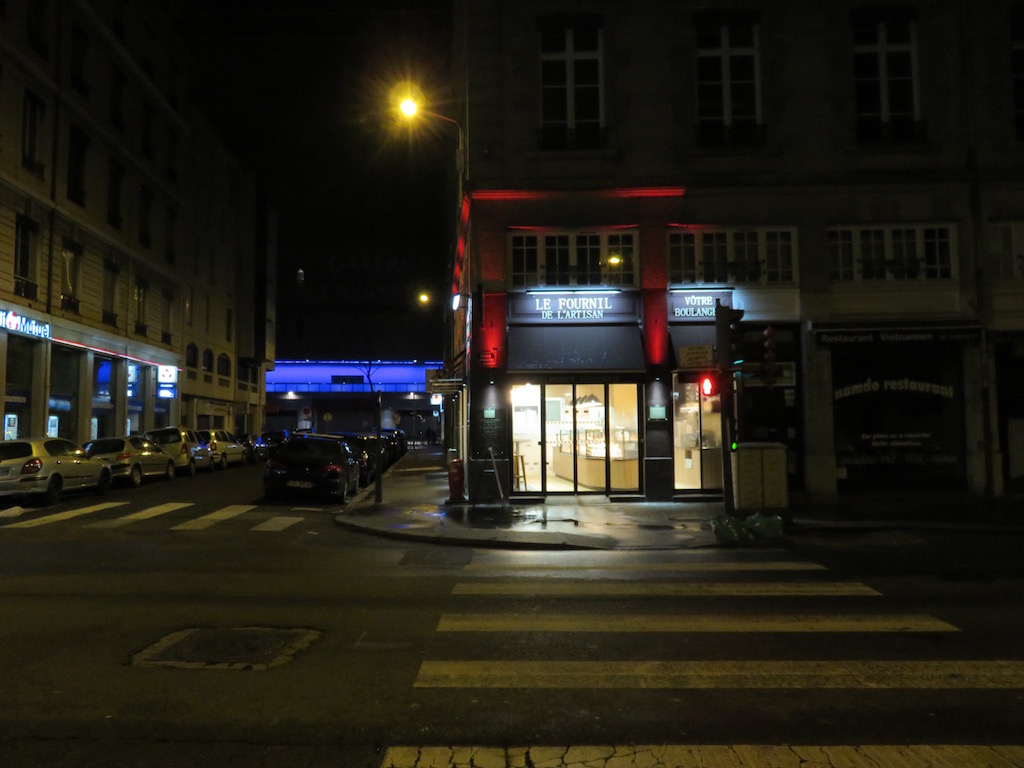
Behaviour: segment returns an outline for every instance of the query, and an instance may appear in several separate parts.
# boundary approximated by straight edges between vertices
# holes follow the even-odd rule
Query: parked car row
[[[287,494],[325,497],[343,502],[361,487],[365,487],[408,449],[402,430],[382,430],[380,437],[375,433],[345,432],[316,433],[307,431],[281,431],[263,434],[267,447],[268,459],[264,474],[264,491],[267,498],[278,498]]]
[[[51,437],[17,439],[0,441],[0,496],[42,500],[49,504],[57,503],[65,491],[91,488],[100,493],[106,492],[115,481],[135,487],[149,477],[172,479],[178,474],[193,475],[200,469],[212,470],[265,458],[265,444],[259,436],[247,435],[241,439],[224,430],[194,430],[184,427],[167,427],[149,431],[144,434],[99,438],[80,446],[66,439]]]

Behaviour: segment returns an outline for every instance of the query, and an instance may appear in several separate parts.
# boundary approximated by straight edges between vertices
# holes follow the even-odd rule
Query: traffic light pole
[[[734,481],[732,469],[733,417],[735,409],[735,377],[734,373],[737,362],[733,353],[735,325],[745,312],[721,304],[720,300],[716,299],[715,313],[718,368],[721,380],[720,392],[723,478],[723,496],[725,513],[732,515],[735,511]]]

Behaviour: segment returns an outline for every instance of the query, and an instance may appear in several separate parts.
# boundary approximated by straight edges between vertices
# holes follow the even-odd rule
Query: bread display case
[[[610,440],[606,444],[604,428],[580,426],[575,455],[578,485],[594,488],[605,488],[605,461],[610,460],[610,487],[615,488],[634,488],[639,482],[639,447],[636,431],[618,428],[611,430]],[[553,465],[554,474],[564,479],[573,480],[573,449],[572,430],[559,430]]]

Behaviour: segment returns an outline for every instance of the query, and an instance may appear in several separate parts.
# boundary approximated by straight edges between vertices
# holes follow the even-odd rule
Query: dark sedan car
[[[280,445],[268,460],[264,473],[264,490],[267,498],[277,498],[287,495],[299,495],[328,497],[344,503],[348,495],[355,493],[359,487],[359,463],[343,438],[336,436],[303,433],[292,435],[288,440]]]
[[[376,478],[377,468],[380,462],[380,454],[381,450],[376,435],[362,433],[344,432],[332,433],[343,437],[355,456],[360,466],[360,486],[366,486]]]

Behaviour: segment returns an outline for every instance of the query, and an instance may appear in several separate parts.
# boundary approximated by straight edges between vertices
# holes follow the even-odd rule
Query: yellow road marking
[[[98,504],[41,517],[23,521],[4,526],[7,528],[31,528],[62,521],[125,505],[129,502],[107,502]]]
[[[881,596],[876,590],[856,582],[729,582],[677,583],[558,581],[554,582],[476,582],[455,584],[453,595],[526,597],[595,596],[617,597],[622,596],[754,596],[758,597],[775,596],[786,597],[809,596]]]
[[[665,768],[704,768],[715,765],[739,768],[795,768],[802,765],[843,766],[850,768],[873,768],[898,765],[904,768],[934,768],[938,766],[990,766],[994,768],[1022,768],[1024,764],[1024,745],[983,746],[979,745],[757,745],[599,745],[512,747],[462,746],[443,747],[423,746],[395,746],[387,749],[379,768],[445,768],[468,765],[491,766],[557,765],[561,768],[584,768],[609,764],[661,766]]]
[[[279,532],[295,524],[303,521],[304,517],[279,516],[275,516],[253,527],[251,531],[260,531]]]
[[[230,505],[207,515],[186,522],[173,527],[172,530],[200,530],[208,528],[218,523],[242,514],[255,508],[255,505]]]
[[[631,615],[599,616],[591,614],[558,615],[486,614],[443,614],[436,629],[440,632],[726,632],[959,632],[956,626],[927,615],[778,615],[754,616],[732,615]]]
[[[421,688],[558,689],[965,689],[1024,689],[1024,661],[746,661],[536,661],[428,661],[422,663],[414,686]]]
[[[749,572],[766,571],[819,571],[826,570],[825,566],[811,562],[773,561],[717,562],[647,563],[639,562],[631,564],[589,565],[576,564],[568,565],[519,564],[471,563],[465,566],[465,571],[476,571],[505,572],[509,571],[538,573],[539,572],[615,571],[632,572]]]
[[[192,503],[167,503],[154,506],[129,515],[114,519],[97,522],[89,525],[88,527],[105,528],[114,528],[129,524],[137,521],[150,519],[155,517],[187,507],[192,506]]]

